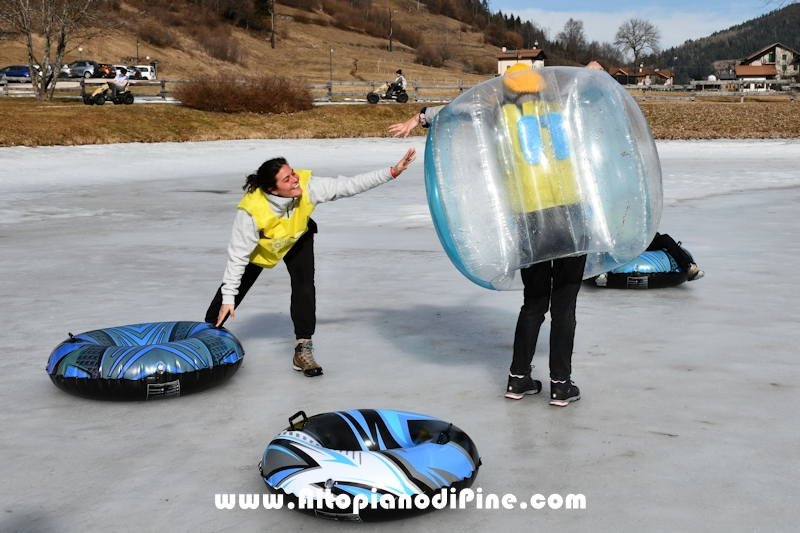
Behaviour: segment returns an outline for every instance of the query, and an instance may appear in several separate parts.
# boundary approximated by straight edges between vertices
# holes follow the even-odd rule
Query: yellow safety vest
[[[309,201],[307,191],[307,184],[312,173],[310,170],[295,170],[299,177],[299,182],[304,194],[297,198],[298,202],[291,216],[279,218],[271,209],[265,192],[259,189],[247,193],[237,207],[246,211],[253,217],[259,232],[259,242],[250,256],[250,262],[264,268],[272,268],[277,264],[308,229],[308,222],[315,206]]]

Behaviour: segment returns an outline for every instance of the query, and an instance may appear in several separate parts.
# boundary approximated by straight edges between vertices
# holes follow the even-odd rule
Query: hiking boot
[[[559,381],[555,381],[551,380],[551,390],[550,405],[557,406],[567,406],[569,402],[580,400],[580,392],[577,386],[571,380]]]
[[[302,371],[306,377],[315,377],[323,374],[323,369],[315,362],[313,355],[313,344],[311,340],[307,339],[300,339],[295,347],[295,352],[293,360],[293,369],[297,371]]]
[[[688,266],[687,272],[687,281],[692,281],[704,277],[704,271],[699,269],[696,264],[693,263]]]
[[[525,395],[536,394],[540,392],[542,388],[541,382],[537,380],[533,380],[529,374],[523,377],[509,376],[507,390],[505,394],[505,397],[510,399],[519,400]]]

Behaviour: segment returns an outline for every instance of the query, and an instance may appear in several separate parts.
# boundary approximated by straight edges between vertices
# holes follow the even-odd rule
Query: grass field
[[[406,119],[421,108],[422,104],[320,106],[305,112],[277,115],[225,114],[196,111],[177,105],[165,104],[89,107],[77,101],[64,100],[42,103],[29,98],[1,98],[0,103],[0,146],[36,146],[98,144],[135,142],[172,142],[280,138],[334,138],[385,137],[388,125]],[[656,139],[695,139],[800,138],[800,102],[791,102],[784,98],[764,101],[716,101],[651,101],[639,102]],[[418,127],[414,134],[423,135],[425,131]]]

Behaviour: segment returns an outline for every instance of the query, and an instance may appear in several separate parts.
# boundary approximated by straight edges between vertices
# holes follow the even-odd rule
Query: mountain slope
[[[355,80],[376,81],[393,80],[396,69],[402,69],[408,80],[431,84],[454,84],[461,80],[467,85],[483,81],[487,77],[464,71],[465,63],[476,60],[492,61],[499,48],[483,43],[483,34],[445,16],[429,14],[402,0],[388,0],[388,4],[395,8],[394,20],[423,34],[430,43],[450,47],[452,56],[440,69],[413,63],[417,51],[394,39],[393,52],[388,51],[388,38],[382,39],[324,24],[325,13],[311,13],[276,3],[276,47],[271,49],[268,32],[234,26],[219,19],[200,18],[193,4],[180,4],[172,19],[164,19],[163,15],[150,7],[148,13],[117,30],[82,43],[73,42],[63,61],[70,62],[81,58],[116,64],[122,63],[121,58],[139,55],[141,64],[148,61],[144,58],[158,59],[159,77],[173,79],[183,79],[203,76],[277,74],[303,78],[311,83],[326,83],[331,75],[335,81]],[[0,66],[27,63],[27,52],[22,39],[0,41]],[[230,61],[219,60],[211,51],[215,42],[227,42],[235,48]],[[141,6],[121,3],[117,5],[118,18],[123,18],[136,12]],[[319,23],[305,23],[314,19]]]
[[[705,77],[715,72],[714,62],[719,61],[741,59],[775,42],[780,42],[796,50],[800,50],[800,4],[793,4],[700,39],[687,41],[682,45],[665,50],[661,55],[662,64],[677,73],[679,83],[693,77]]]

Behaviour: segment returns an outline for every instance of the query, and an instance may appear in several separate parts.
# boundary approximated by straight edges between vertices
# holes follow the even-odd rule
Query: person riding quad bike
[[[84,103],[88,105],[96,104],[97,105],[103,105],[106,101],[110,101],[116,104],[124,104],[129,105],[134,102],[134,96],[128,89],[129,78],[127,74],[127,69],[121,67],[114,80],[100,86],[90,95],[84,95]]]
[[[388,89],[386,92],[386,97],[389,98],[392,94],[396,92],[405,91],[406,83],[405,77],[402,74],[402,70],[398,69],[396,72],[397,77],[394,82],[390,84]]]
[[[391,83],[387,82],[380,86],[377,91],[368,93],[367,100],[369,103],[376,104],[381,99],[393,99],[400,103],[404,103],[408,101],[408,96],[405,89],[406,83],[405,77],[402,74],[402,70],[396,70],[397,77],[396,80]]]

